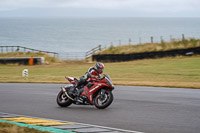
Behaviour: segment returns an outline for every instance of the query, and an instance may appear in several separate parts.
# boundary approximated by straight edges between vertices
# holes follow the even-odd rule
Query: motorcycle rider
[[[71,97],[74,97],[71,95],[76,95],[74,94],[76,89],[74,88],[78,88],[78,93],[77,95],[79,96],[83,90],[85,88],[83,88],[84,86],[82,85],[86,85],[89,81],[97,81],[100,77],[101,79],[101,74],[103,73],[104,69],[104,64],[100,62],[98,62],[93,66],[95,67],[91,67],[87,70],[89,71],[84,74],[86,75],[81,76],[74,87],[73,87],[68,91],[68,95]]]

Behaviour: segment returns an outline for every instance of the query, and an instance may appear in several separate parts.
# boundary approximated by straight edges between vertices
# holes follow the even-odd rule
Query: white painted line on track
[[[106,129],[110,129],[111,130],[124,132],[129,133],[145,133],[143,132],[135,131],[122,129],[109,127],[96,125],[81,123],[75,122],[65,121],[52,119],[46,118],[37,117],[24,115],[14,114],[2,112],[0,112],[0,113],[5,114],[12,115],[16,115],[18,118],[20,116],[25,117],[29,117],[33,118],[44,119],[56,121],[62,122],[71,123],[82,125],[88,126],[101,128]]]

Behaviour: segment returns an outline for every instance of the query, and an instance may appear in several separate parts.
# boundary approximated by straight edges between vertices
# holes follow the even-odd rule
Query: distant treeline
[[[178,49],[163,51],[147,52],[139,53],[123,54],[105,54],[93,55],[92,58],[93,61],[111,62],[113,62],[127,61],[143,59],[160,58],[165,57],[184,56],[187,56],[200,54],[200,47],[195,47],[193,48],[182,49]]]

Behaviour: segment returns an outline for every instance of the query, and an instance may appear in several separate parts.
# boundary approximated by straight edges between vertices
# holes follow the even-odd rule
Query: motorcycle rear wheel
[[[105,94],[105,98],[103,99],[101,99],[101,95],[99,94],[95,97],[94,102],[95,107],[99,109],[104,109],[108,107],[112,102],[114,97],[113,96],[112,92],[110,91],[106,91]]]
[[[68,98],[62,90],[61,90],[57,96],[57,104],[61,107],[65,107],[69,106],[74,102]]]

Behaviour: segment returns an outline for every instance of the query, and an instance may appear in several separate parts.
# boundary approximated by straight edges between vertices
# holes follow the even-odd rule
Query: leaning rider
[[[103,73],[104,69],[104,64],[99,62],[98,62],[93,66],[95,67],[91,67],[87,70],[89,71],[84,74],[86,75],[81,76],[75,85],[75,86],[76,87],[72,89],[71,88],[69,92],[68,90],[69,97],[70,96],[74,95],[75,92],[75,88],[76,88],[78,88],[78,96],[80,95],[82,91],[81,90],[83,89],[83,85],[85,85],[90,81],[95,81],[99,79],[100,77],[101,79],[101,74]]]

